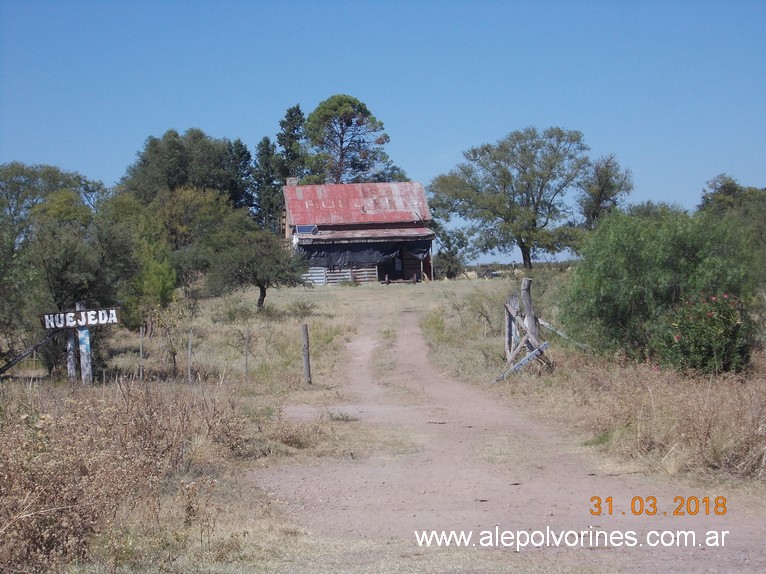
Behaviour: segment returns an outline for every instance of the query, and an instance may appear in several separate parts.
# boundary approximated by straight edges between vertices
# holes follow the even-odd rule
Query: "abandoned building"
[[[295,251],[305,255],[309,262],[308,280],[315,284],[335,284],[346,281],[358,283],[432,279],[432,242],[435,234],[428,228],[431,217],[422,184],[409,182],[309,185],[295,185],[292,180],[283,189],[286,210],[285,225],[285,237],[291,240]]]

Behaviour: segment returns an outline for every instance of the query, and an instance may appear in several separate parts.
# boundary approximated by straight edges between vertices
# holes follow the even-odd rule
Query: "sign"
[[[85,328],[103,325],[119,324],[119,309],[115,308],[106,308],[108,309],[81,310],[70,312],[65,312],[42,314],[40,317],[44,329],[81,328]]]

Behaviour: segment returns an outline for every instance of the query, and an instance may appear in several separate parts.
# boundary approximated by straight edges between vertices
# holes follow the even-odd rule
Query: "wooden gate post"
[[[302,347],[304,371],[304,380],[307,384],[311,384],[312,382],[310,363],[309,335],[308,328],[308,324],[302,324],[302,331],[303,347]]]
[[[496,380],[501,381],[509,374],[516,371],[528,362],[534,359],[545,364],[548,368],[552,368],[553,364],[543,352],[549,346],[547,342],[543,343],[539,342],[538,321],[532,302],[530,290],[532,278],[523,278],[521,288],[520,301],[523,306],[523,313],[520,308],[519,297],[515,294],[511,295],[505,305],[506,315],[505,349],[507,362],[506,368]],[[526,350],[527,355],[514,364],[522,350]],[[519,340],[519,335],[523,333],[523,335]]]

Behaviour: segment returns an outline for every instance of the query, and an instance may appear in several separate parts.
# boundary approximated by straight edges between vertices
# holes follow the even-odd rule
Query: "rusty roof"
[[[283,189],[289,225],[316,225],[320,226],[428,222],[431,218],[430,212],[422,185],[414,182],[393,182],[387,183],[333,184],[318,185],[286,186]]]

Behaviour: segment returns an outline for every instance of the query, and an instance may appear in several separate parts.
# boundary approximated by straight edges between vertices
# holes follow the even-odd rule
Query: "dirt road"
[[[327,411],[341,412],[369,431],[401,433],[412,446],[397,453],[386,450],[366,455],[324,459],[257,469],[256,480],[314,547],[307,558],[279,566],[289,572],[766,572],[766,519],[760,510],[747,509],[747,501],[723,488],[692,486],[684,481],[616,466],[581,446],[582,439],[545,427],[508,401],[498,399],[483,389],[458,382],[429,363],[427,349],[418,326],[419,312],[403,303],[394,323],[390,313],[376,312],[357,326],[357,333],[348,346],[347,382],[339,402],[318,407],[303,405],[286,406],[285,416],[309,420]],[[454,531],[473,533],[466,547],[428,548],[416,543],[415,531]],[[395,330],[393,349],[386,354],[387,364],[381,365],[379,340],[385,330]],[[696,510],[695,498],[701,502],[696,515],[674,516],[679,497],[692,504],[682,510]],[[602,497],[602,516],[591,515],[593,496]]]

